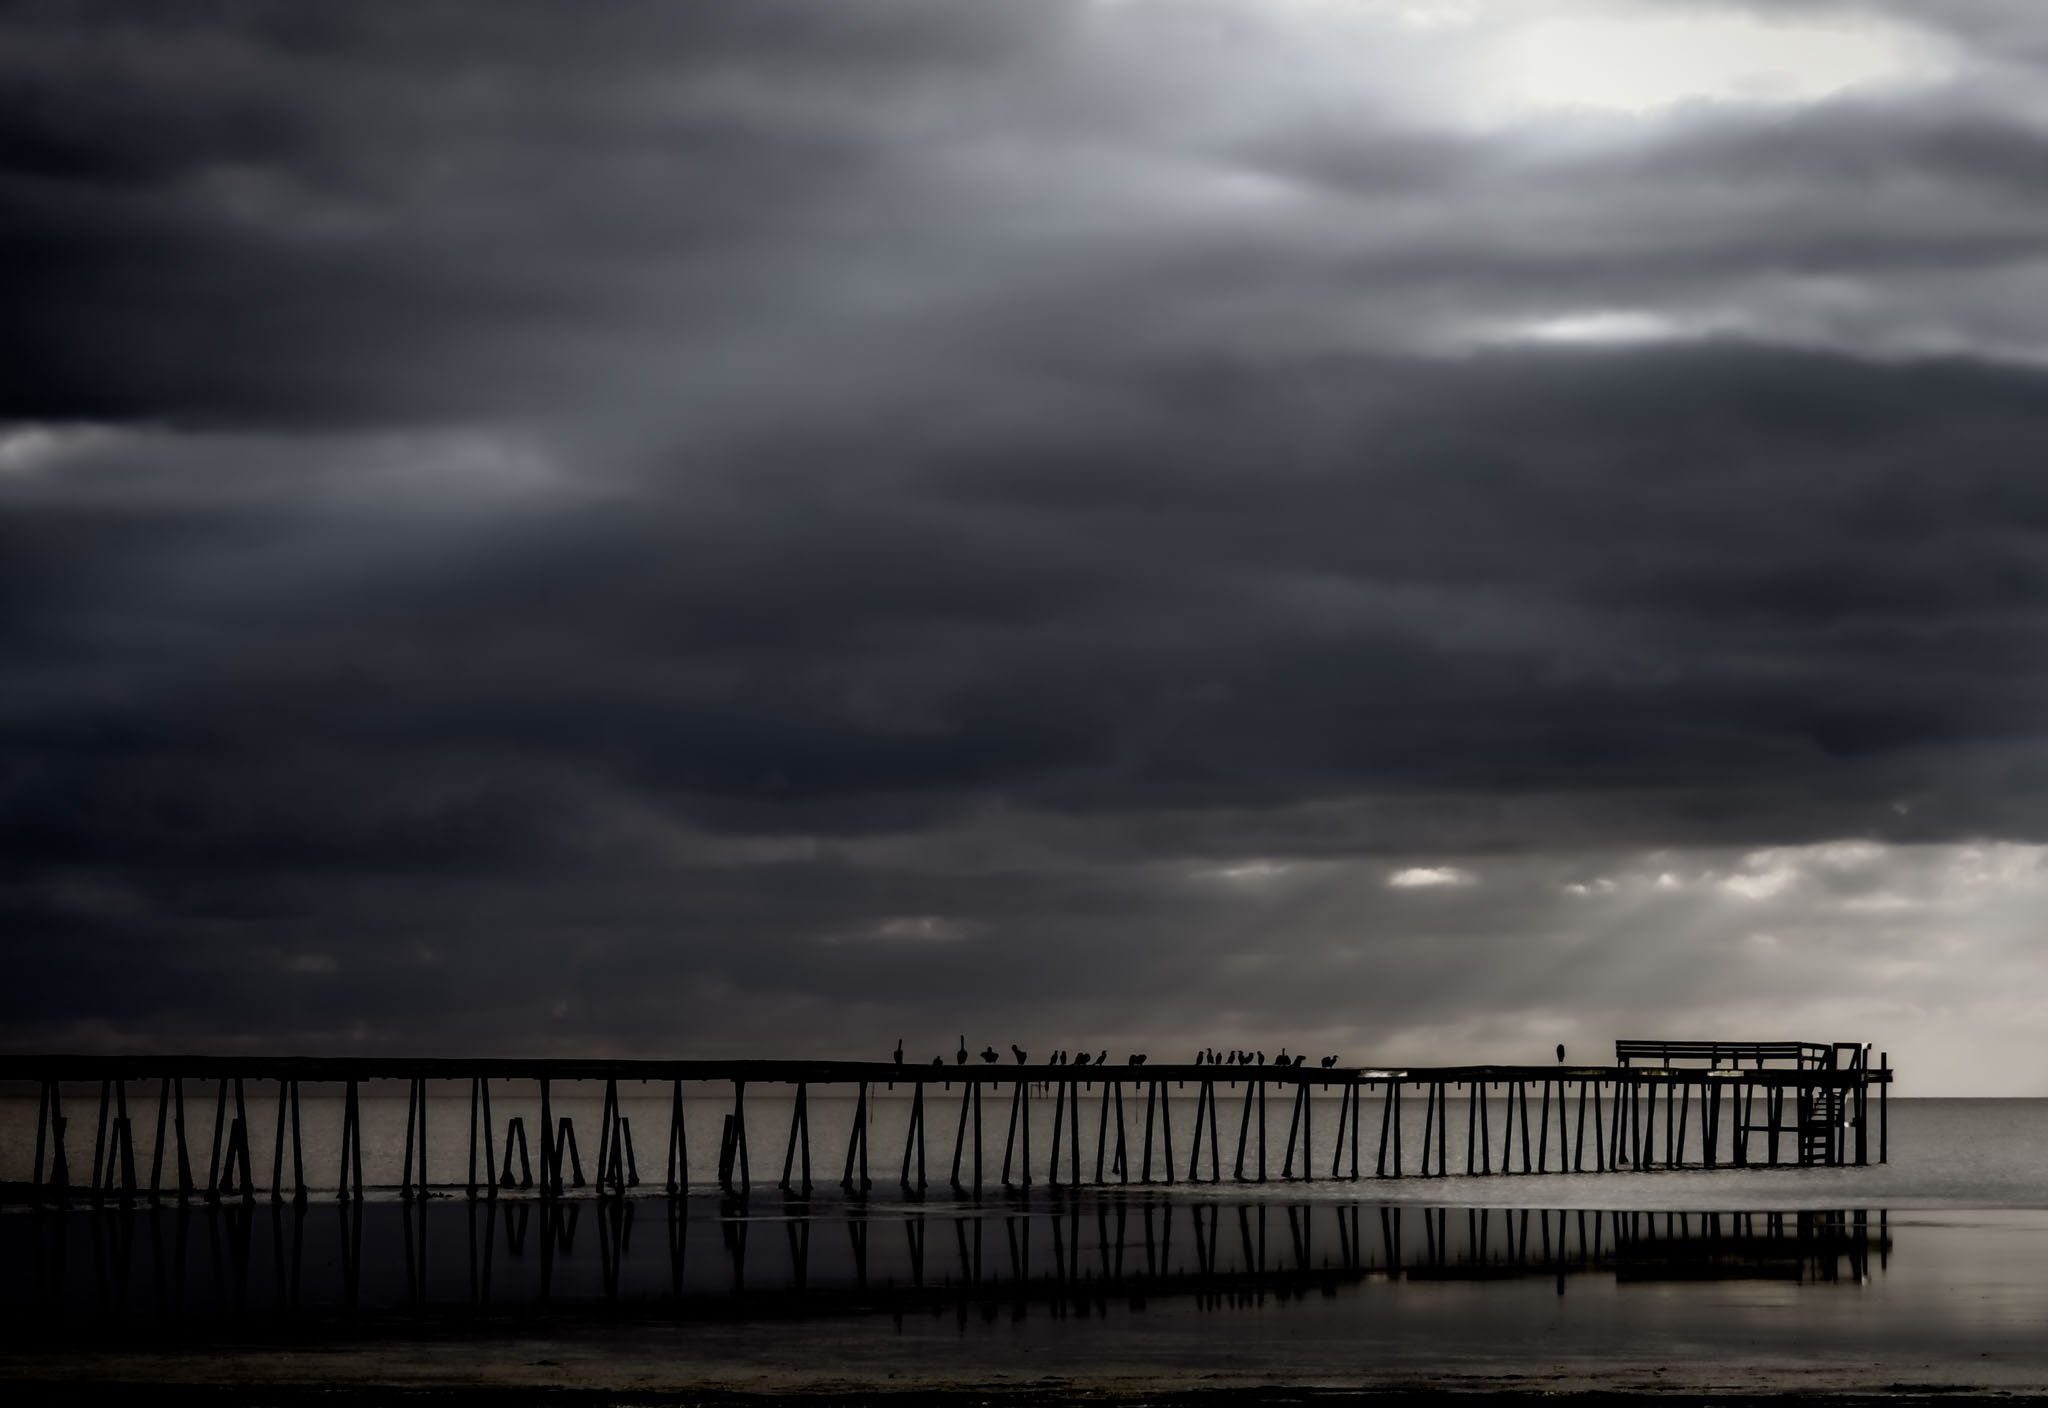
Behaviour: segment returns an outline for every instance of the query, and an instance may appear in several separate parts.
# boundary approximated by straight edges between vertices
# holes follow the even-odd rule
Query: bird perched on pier
[[[1090,1064],[1091,1058],[1087,1053],[1083,1052],[1074,1057],[1072,1064],[1076,1066],[1086,1066]]]
[[[963,1066],[969,1062],[969,1052],[965,1046],[964,1033],[959,1039],[960,1044],[956,1054],[956,1064]]]
[[[1142,1066],[1145,1062],[1147,1058],[1146,1054],[1140,1053],[1136,1053],[1129,1056],[1128,1060],[1128,1064],[1133,1067]]]
[[[1019,1066],[1026,1064],[1028,1053],[1013,1043],[1011,1049]]]
[[[1558,1043],[1556,1047],[1556,1058],[1561,1065],[1565,1060],[1566,1056],[1566,1049],[1563,1043]]]
[[[895,1049],[893,1058],[896,1065],[900,1066],[904,1063],[903,1041],[899,1038]]]
[[[942,1056],[935,1056],[931,1063],[935,1067],[944,1068],[944,1061]]]
[[[1207,1063],[1207,1050],[1199,1051],[1194,1064],[1200,1066]]]
[[[1096,1058],[1096,1065],[1101,1066],[1107,1064],[1107,1053],[1104,1049]]]
[[[1224,1064],[1229,1065],[1234,1065],[1238,1064],[1241,1053],[1233,1049],[1228,1055],[1228,1057]]]
[[[1324,1068],[1333,1068],[1337,1063],[1339,1058],[1335,1055],[1330,1055],[1321,1059],[1320,1065]]]
[[[1298,1068],[1304,1066],[1307,1058],[1305,1054],[1300,1054],[1295,1057],[1293,1062],[1294,1066]]]
[[[991,1045],[981,1053],[982,1058],[986,1064],[996,1064],[999,1060],[999,1054]]]
[[[1263,1066],[1266,1064],[1266,1057],[1264,1052],[1261,1050],[1254,1053],[1255,1057],[1254,1065]]]
[[[1293,1063],[1287,1052],[1283,1045],[1275,1059],[1276,1064],[1282,1066],[1288,1066]]]

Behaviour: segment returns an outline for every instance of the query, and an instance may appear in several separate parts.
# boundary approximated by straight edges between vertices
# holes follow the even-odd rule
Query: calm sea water
[[[695,1194],[685,1199],[463,1199],[223,1203],[0,1213],[0,1377],[78,1371],[143,1379],[373,1380],[758,1387],[979,1382],[1421,1384],[1529,1388],[1885,1388],[1896,1384],[2048,1388],[2048,1101],[1896,1100],[1890,1105],[1890,1164],[1863,1168],[1329,1180],[1337,1102],[1318,1104],[1312,1145],[1321,1179],[1243,1185],[1232,1180],[1238,1109],[1224,1104],[1223,1183],[1047,1189],[1051,1101],[1033,1102],[1034,1187],[1005,1191],[998,1182],[1007,1103],[988,1102],[984,1197],[949,1190],[955,1104],[932,1107],[924,1198],[897,1188],[908,1102],[882,1099],[873,1110],[870,1199],[838,1190],[852,1101],[813,1100],[815,1198],[777,1194],[789,1106],[749,1097],[755,1196],[728,1200],[711,1188],[721,1102],[686,1108]],[[433,1101],[428,1154],[437,1181],[466,1177],[467,1096]],[[404,1102],[366,1100],[372,1183],[397,1181]],[[628,1099],[643,1180],[658,1190],[669,1127],[666,1100]],[[315,1185],[332,1188],[339,1107],[308,1100],[305,1148]],[[0,1102],[0,1176],[26,1177],[35,1102]],[[92,1101],[71,1101],[70,1157],[80,1175],[92,1162]],[[257,1182],[268,1184],[272,1104],[250,1089]],[[557,1100],[591,1159],[599,1105]],[[210,1151],[210,1098],[187,1103],[200,1173]],[[1287,1133],[1283,1102],[1268,1106],[1268,1172],[1276,1176]],[[1092,1176],[1100,1110],[1083,1105],[1083,1172]],[[136,1145],[146,1175],[154,1109],[136,1106]],[[1194,1103],[1172,1112],[1182,1176]],[[1452,1104],[1453,1164],[1463,1167],[1464,1109]],[[1360,1153],[1369,1172],[1379,1133],[1369,1108]],[[497,1121],[521,1114],[533,1130],[538,1110],[498,1100]],[[1138,1115],[1127,1105],[1126,1146],[1137,1159]],[[1420,1111],[1403,1141],[1413,1169]]]

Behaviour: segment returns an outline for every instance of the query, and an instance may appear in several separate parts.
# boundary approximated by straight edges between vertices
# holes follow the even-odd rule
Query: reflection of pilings
[[[853,1287],[901,1297],[921,1293],[1027,1300],[1090,1287],[1086,1293],[1255,1292],[1334,1285],[1368,1276],[1430,1280],[1610,1273],[1624,1281],[1755,1279],[1820,1283],[1861,1280],[1889,1263],[1890,1244],[1884,1213],[1690,1214],[1497,1209],[1379,1208],[1376,1245],[1366,1246],[1362,1206],[1321,1204],[1222,1204],[1063,1199],[1041,1211],[1002,1214],[1008,1269],[993,1276],[984,1261],[985,1218],[950,1215],[952,1249],[932,1265],[923,1218],[908,1218],[893,1254],[874,1241],[865,1215],[845,1216],[848,1260],[819,1268],[811,1259],[812,1215],[783,1209],[784,1236],[749,1240],[753,1218],[720,1216],[724,1294],[834,1293]],[[260,1224],[249,1201],[236,1199],[201,1208],[119,1208],[32,1215],[24,1233],[35,1318],[89,1313],[103,1319],[192,1314],[239,1318],[366,1301],[415,1308],[503,1305],[524,1279],[495,1283],[506,1264],[539,1262],[539,1301],[551,1305],[563,1287],[592,1284],[560,1272],[577,1254],[580,1203],[413,1202],[376,1208],[349,1200],[338,1206],[338,1257],[305,1254],[306,1203],[274,1202]],[[634,1199],[597,1202],[596,1298],[609,1305],[630,1300]],[[688,1299],[689,1201],[665,1201],[666,1237],[652,1252],[667,1263],[666,1296]],[[467,1264],[446,1263],[437,1286],[428,1249],[458,1207],[467,1231]],[[199,1263],[211,1293],[189,1307],[184,1296],[189,1225],[199,1217]],[[374,1291],[379,1253],[402,1258],[388,1292]],[[1030,1238],[1041,1221],[1053,1251],[1047,1266],[1032,1265]],[[269,1262],[268,1295],[251,1295],[251,1263],[259,1253]],[[526,1222],[538,1215],[540,1246],[530,1249]],[[66,1239],[84,1218],[84,1239]],[[67,1264],[86,1279],[67,1281]]]

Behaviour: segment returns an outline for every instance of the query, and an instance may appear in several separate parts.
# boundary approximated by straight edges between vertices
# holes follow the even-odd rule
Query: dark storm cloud
[[[895,4],[865,19],[771,0],[771,4],[622,5],[577,26],[535,5],[373,7],[344,17],[267,4],[174,13],[146,5],[10,6],[0,77],[0,174],[11,307],[1,411],[24,417],[328,422],[501,413],[539,394],[576,361],[606,362],[644,352],[644,322],[707,317],[773,270],[788,227],[861,177],[884,143],[927,126],[947,95],[1027,56],[1062,5],[972,14],[945,5]],[[575,347],[535,347],[572,324],[585,330]]]
[[[1147,23],[1147,7],[786,6],[615,7],[579,26],[527,6],[0,9],[0,415],[0,925],[19,976],[0,1001],[10,1040],[501,1042],[746,1049],[770,1026],[823,1051],[958,1019],[1136,1038],[1192,1028],[1503,1032],[1593,973],[1613,981],[1575,1009],[1588,1029],[1651,992],[1737,993],[1774,942],[1831,905],[1894,900],[1861,860],[1755,860],[1760,850],[1866,836],[1904,845],[2047,841],[2045,377],[1983,356],[1866,360],[1832,324],[1800,351],[1765,344],[1788,270],[1953,315],[1944,332],[1993,326],[1955,289],[2024,274],[2042,204],[2035,137],[1951,89],[1774,115],[1700,111],[1595,142],[1372,119],[1163,120],[1159,74],[1121,65],[1103,26]],[[1730,335],[1600,349],[1497,343],[1518,321],[1635,306],[1723,310]],[[1631,914],[1678,928],[1730,901],[1782,907],[1752,946],[1664,948],[1658,982],[1632,979]],[[1991,338],[2025,341],[2022,302]]]

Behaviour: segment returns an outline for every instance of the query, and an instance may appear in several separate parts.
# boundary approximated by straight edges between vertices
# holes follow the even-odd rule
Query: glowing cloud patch
[[[1467,871],[1454,867],[1411,867],[1392,873],[1385,882],[1389,888],[1404,889],[1463,886],[1476,883],[1477,877]]]
[[[1692,100],[1776,104],[1814,102],[1858,86],[1932,81],[1948,70],[1944,57],[1931,39],[1904,27],[1866,18],[1769,20],[1731,11],[1702,9],[1654,14],[1624,12],[1542,18],[1506,36],[1496,50],[1493,80],[1499,98],[1529,107],[1574,107],[1640,114]]]

